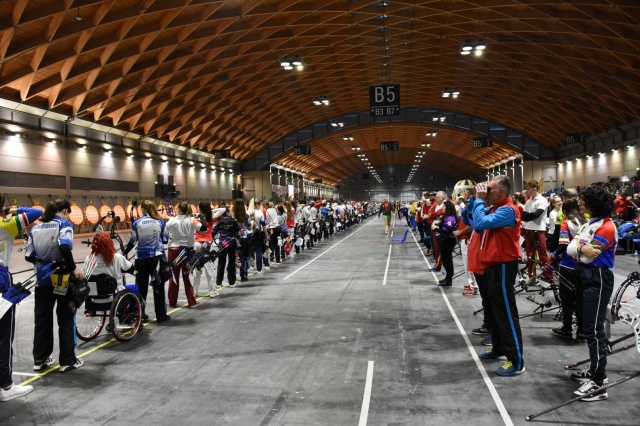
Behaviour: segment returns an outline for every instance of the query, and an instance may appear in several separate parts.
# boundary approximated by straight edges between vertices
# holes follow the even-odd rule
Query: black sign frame
[[[309,145],[301,145],[299,146],[294,146],[293,149],[293,154],[296,155],[311,155],[311,148],[313,148]]]
[[[384,142],[380,142],[380,147],[381,151],[385,152],[392,151],[399,151],[400,146],[398,141],[382,141]]]
[[[226,159],[231,158],[231,150],[225,149],[221,149],[223,150],[215,150],[212,152],[214,160],[215,159]]]
[[[566,144],[583,144],[583,145],[587,143],[587,134],[583,133],[566,133],[566,135],[565,140]]]
[[[491,137],[481,137],[477,138],[473,138],[473,148],[479,148],[492,147],[493,145],[493,138]]]
[[[369,86],[370,102],[370,115],[375,117],[378,116],[387,116],[400,115],[400,84],[393,84],[389,85]]]

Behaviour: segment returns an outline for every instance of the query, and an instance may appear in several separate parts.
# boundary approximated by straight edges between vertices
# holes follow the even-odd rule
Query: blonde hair
[[[141,204],[141,209],[144,209],[150,217],[157,220],[160,219],[159,215],[156,208],[155,204],[149,200],[144,200]]]

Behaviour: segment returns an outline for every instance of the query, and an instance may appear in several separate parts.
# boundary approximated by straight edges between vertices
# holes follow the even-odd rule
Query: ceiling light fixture
[[[442,92],[442,97],[445,98],[450,98],[448,97],[455,99],[458,97],[460,92],[458,88],[452,87],[447,87],[449,88],[445,88]]]
[[[341,128],[344,127],[344,121],[341,119],[331,119],[329,122],[332,127],[337,127]]]
[[[432,120],[434,122],[438,122],[442,123],[445,122],[446,118],[446,116],[442,113],[438,113],[433,115]]]
[[[351,150],[358,151],[360,151],[360,147],[356,145],[352,145],[351,148]]]
[[[296,56],[288,56],[280,60],[280,65],[286,70],[293,70],[294,68],[298,71],[302,71],[305,65],[303,60],[299,56],[295,55]]]
[[[435,130],[431,130],[427,131],[425,135],[429,137],[433,137],[437,136],[437,131]]]
[[[325,106],[329,106],[331,102],[330,98],[326,96],[321,96],[313,99],[313,104],[317,106],[323,105]]]
[[[346,141],[353,141],[354,139],[352,135],[350,134],[346,134],[342,136],[342,139]]]
[[[467,40],[462,43],[460,50],[460,54],[465,55],[469,55],[473,52],[477,56],[481,56],[487,45],[483,40]]]

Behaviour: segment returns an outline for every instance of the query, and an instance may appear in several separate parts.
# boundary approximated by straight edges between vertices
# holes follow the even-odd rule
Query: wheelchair
[[[126,342],[131,340],[139,330],[143,328],[142,321],[143,300],[138,296],[137,285],[126,285],[124,290],[118,290],[117,279],[105,274],[96,274],[87,279],[90,290],[89,294],[85,302],[84,315],[79,314],[76,319],[76,336],[86,342],[94,340],[100,333],[109,319],[106,328],[119,342]]]

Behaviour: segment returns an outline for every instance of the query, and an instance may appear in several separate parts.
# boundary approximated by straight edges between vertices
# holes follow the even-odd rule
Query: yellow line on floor
[[[19,384],[23,386],[31,383],[51,373],[60,369],[60,365],[57,366],[49,368],[45,371],[30,378]],[[112,343],[116,342],[117,339],[113,338],[99,345],[84,352],[76,356],[79,358],[83,358],[98,350],[103,348]],[[188,307],[188,303],[185,304],[170,311],[166,314],[170,314],[180,310]],[[196,299],[198,301],[204,298],[208,298],[211,293],[207,293],[207,294]],[[148,325],[157,321],[155,318],[143,324]],[[224,289],[230,287],[224,287],[219,290],[220,291]],[[250,276],[256,273],[254,273],[248,275]]]

